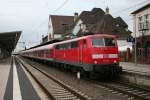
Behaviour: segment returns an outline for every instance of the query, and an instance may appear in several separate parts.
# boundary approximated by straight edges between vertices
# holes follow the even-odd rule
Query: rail
[[[64,100],[92,100],[94,99],[90,97],[79,91],[74,89],[71,87],[67,85],[63,82],[57,79],[48,73],[47,73],[44,71],[36,67],[35,66],[25,62],[19,58],[17,56],[17,60],[20,64],[24,65],[23,66],[30,74],[35,80],[43,89],[47,95],[48,95],[50,99],[55,100],[61,100],[59,99]],[[47,84],[46,83],[42,83],[38,77],[34,75],[37,75],[33,73],[36,71],[36,73],[37,73],[42,76],[42,74],[44,78],[47,79],[48,84],[50,84],[49,88],[48,88],[43,84]]]
[[[116,82],[108,82],[110,83],[106,82],[108,83],[104,82],[97,82],[95,83],[101,86],[105,87],[114,91],[116,91],[120,93],[122,93],[129,96],[130,97],[136,98],[134,99],[137,100],[138,99],[143,100],[150,100],[150,90],[136,86],[128,83],[119,82],[115,81]]]

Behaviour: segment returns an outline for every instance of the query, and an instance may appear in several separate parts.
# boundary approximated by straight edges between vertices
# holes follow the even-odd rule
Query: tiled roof
[[[84,11],[81,13],[76,21],[77,22],[80,18],[84,23],[85,24],[93,24],[97,22],[105,13],[104,12],[101,8],[95,8],[91,11]]]
[[[114,18],[109,14],[105,14],[105,13],[102,9],[98,8],[94,8],[94,9],[91,10],[93,11],[84,11],[80,14],[78,18],[75,22],[74,27],[78,21],[79,20],[81,19],[86,26],[88,31],[92,33],[103,33],[116,35],[121,36],[125,36],[130,35],[131,31],[127,31],[126,28],[128,28],[128,26],[123,20],[121,17]],[[77,33],[80,35],[83,33]],[[79,32],[81,32],[80,30]]]

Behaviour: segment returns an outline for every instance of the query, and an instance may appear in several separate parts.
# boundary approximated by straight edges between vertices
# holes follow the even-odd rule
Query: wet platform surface
[[[0,100],[3,100],[6,88],[9,74],[11,66],[11,59],[10,58],[6,59],[0,60]]]
[[[2,60],[0,62],[0,100],[40,100],[40,99],[27,76],[26,75],[20,64],[19,64],[14,60],[10,60],[12,59],[10,58]],[[11,62],[13,61],[13,63]]]
[[[120,62],[120,64],[123,68],[123,69],[127,70],[131,70],[144,73],[149,73],[150,75],[150,65],[148,64],[137,64],[129,62]]]
[[[40,100],[40,98],[37,94],[30,81],[26,75],[24,71],[20,65],[16,63],[15,65],[13,64],[11,64],[11,58],[7,58],[9,59],[0,60],[0,100],[13,100],[15,93],[19,93],[17,92],[20,91],[20,98],[22,98],[18,100]],[[120,65],[124,68],[122,69],[137,71],[141,72],[145,72],[150,73],[150,65],[138,64],[131,63],[125,62],[121,62]],[[18,78],[16,82],[15,83],[19,84],[19,90],[15,89],[14,88],[14,83],[13,85],[15,77],[14,72],[15,72]],[[16,72],[14,71],[15,69],[16,71]]]

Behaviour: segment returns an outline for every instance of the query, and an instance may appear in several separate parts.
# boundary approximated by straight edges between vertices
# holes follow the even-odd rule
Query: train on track
[[[64,40],[60,42],[53,43],[46,45],[22,51],[19,54],[22,56],[27,57],[32,59],[36,59],[50,62],[52,64],[55,66],[62,68],[69,69],[76,72],[80,72],[88,75],[91,77],[95,76],[102,77],[115,76],[122,72],[122,67],[120,66],[119,65],[118,45],[117,44],[116,37],[112,35],[104,34],[96,34],[94,35],[90,35],[79,37],[72,39]]]

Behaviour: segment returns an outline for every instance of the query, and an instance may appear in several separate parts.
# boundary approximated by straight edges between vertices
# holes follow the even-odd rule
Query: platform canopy
[[[10,53],[14,50],[19,39],[21,34],[21,31],[15,31],[11,32],[0,32],[0,47],[1,51],[5,51]]]

